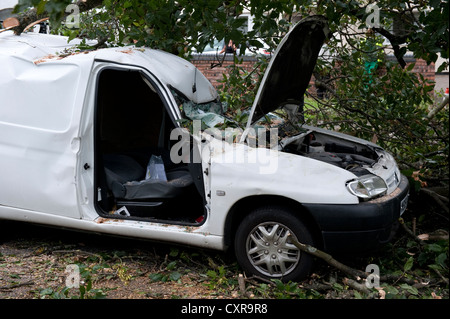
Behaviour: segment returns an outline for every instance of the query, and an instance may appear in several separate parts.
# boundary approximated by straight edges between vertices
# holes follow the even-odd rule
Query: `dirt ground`
[[[241,272],[234,257],[223,253],[151,242],[51,228],[24,223],[0,220],[0,300],[59,299],[93,299],[104,298],[116,300],[147,300],[160,301],[177,299],[183,302],[187,300],[207,301],[211,299],[235,302],[252,299],[321,299],[357,299],[362,297],[358,287],[354,288],[347,287],[346,278],[334,268],[321,262],[307,281],[279,287],[272,282],[269,284],[246,277],[243,288],[238,279]],[[417,284],[425,283],[419,290],[397,281],[386,287],[396,290],[389,293],[395,298],[448,299],[448,284],[437,283],[435,275],[432,284],[428,279],[430,272],[424,273],[421,278],[417,278]],[[362,257],[340,260],[351,267],[362,269],[376,257],[371,255],[370,259]],[[383,293],[385,289],[372,293],[370,299],[384,299]],[[405,234],[400,233],[398,240],[402,243]],[[70,270],[75,266],[77,277]],[[76,282],[78,287],[66,288]],[[397,267],[403,270],[403,263]],[[376,258],[384,260],[383,255]],[[79,278],[79,282],[70,280]]]
[[[224,297],[208,286],[208,277],[197,270],[206,268],[195,265],[200,261],[194,260],[199,253],[185,254],[190,261],[185,258],[177,261],[176,248],[160,244],[99,235],[87,234],[7,221],[0,221],[1,234],[0,241],[0,299],[58,298],[58,293],[62,293],[71,274],[68,265],[86,265],[86,269],[80,269],[80,286],[86,286],[86,296],[97,298],[103,294],[109,299],[125,299],[220,298]],[[217,253],[200,253],[202,259],[209,259],[212,263]],[[72,287],[67,296],[80,297],[80,290]],[[227,292],[227,297],[238,296],[237,292]],[[90,278],[92,285],[87,285]]]

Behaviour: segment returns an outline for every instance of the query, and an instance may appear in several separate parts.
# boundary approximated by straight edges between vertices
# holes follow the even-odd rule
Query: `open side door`
[[[171,131],[177,127],[176,117],[171,110],[171,96],[166,88],[148,71],[137,67],[104,62],[98,62],[94,68],[94,78],[90,87],[96,90],[90,93],[91,106],[86,122],[92,121],[92,125],[86,125],[85,137],[82,152],[87,151],[80,158],[81,177],[87,185],[84,203],[93,201],[97,216],[116,218],[128,218],[146,221],[180,224],[195,224],[197,219],[204,214],[204,198],[202,186],[202,177],[199,163],[190,164],[174,162],[170,156],[170,150],[175,142],[170,139]],[[154,155],[163,161],[166,179],[148,179],[147,166]]]

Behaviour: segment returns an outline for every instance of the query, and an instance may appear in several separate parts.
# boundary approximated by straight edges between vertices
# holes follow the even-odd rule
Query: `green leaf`
[[[414,287],[407,284],[403,284],[399,285],[399,287],[414,295],[417,295],[418,293],[418,292],[417,288]]]
[[[42,14],[45,10],[45,3],[46,5],[45,1],[41,1],[36,7],[36,13],[38,14]]]
[[[87,283],[86,287],[86,291],[90,291],[92,288],[92,280],[88,280]]]
[[[161,281],[163,276],[162,274],[158,273],[153,273],[149,275],[150,280],[154,282],[159,281]]]
[[[278,290],[284,290],[285,286],[283,282],[282,281],[278,279],[274,279],[273,282],[275,283]]]
[[[176,266],[177,262],[175,261],[173,261],[169,263],[166,268],[168,269],[166,270],[173,270]]]
[[[410,257],[407,261],[404,266],[404,271],[408,271],[412,268],[414,261],[413,257]]]
[[[80,295],[80,299],[84,299],[84,296],[86,292],[86,288],[85,287],[81,285],[79,288]]]
[[[176,271],[174,272],[173,272],[169,275],[169,279],[173,281],[176,281],[180,279],[182,275],[182,274]]]
[[[388,285],[384,287],[383,287],[387,294],[394,295],[398,295],[399,293],[398,289],[397,288],[393,286]]]
[[[406,69],[406,71],[410,71],[415,67],[415,63],[412,63],[408,65]]]
[[[446,261],[448,257],[446,253],[442,253],[437,256],[435,260],[437,264],[443,267],[447,266],[446,265],[445,261]]]
[[[361,294],[357,291],[355,289],[354,293],[354,297],[357,299],[362,299],[362,298]]]
[[[170,249],[172,250],[170,251],[169,256],[173,257],[177,257],[179,253],[179,250],[175,248],[174,249]]]
[[[79,31],[77,30],[73,30],[75,31],[71,31],[68,38],[68,42],[69,42],[74,39],[79,35]]]
[[[343,291],[344,289],[344,288],[341,284],[337,283],[335,283],[332,285],[335,290],[339,291]]]
[[[42,289],[40,292],[40,294],[41,296],[50,295],[53,293],[53,289],[49,288],[44,288],[46,289]]]
[[[430,244],[426,246],[429,251],[436,252],[441,252],[443,250],[443,246],[442,248],[439,244]]]
[[[218,276],[216,272],[212,270],[208,270],[207,273],[206,273],[208,277],[212,279],[216,279]]]

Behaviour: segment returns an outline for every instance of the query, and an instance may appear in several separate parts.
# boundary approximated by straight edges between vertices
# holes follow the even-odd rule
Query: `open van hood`
[[[300,106],[302,98],[308,85],[321,48],[325,40],[329,35],[328,24],[324,16],[310,16],[305,18],[295,25],[283,39],[277,48],[269,64],[259,88],[248,119],[247,128],[263,116],[268,113],[284,106]]]

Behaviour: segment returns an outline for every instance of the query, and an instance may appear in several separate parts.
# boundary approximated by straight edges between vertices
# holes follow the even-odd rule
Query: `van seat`
[[[159,199],[172,198],[181,194],[185,188],[194,183],[187,167],[183,167],[166,170],[167,181],[145,179],[146,168],[144,167],[131,157],[123,154],[107,154],[103,158],[107,184],[114,196],[118,199],[132,200]]]

